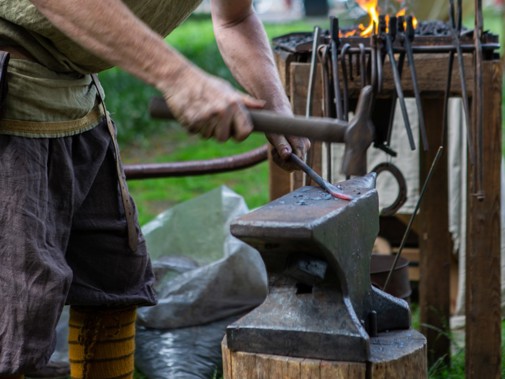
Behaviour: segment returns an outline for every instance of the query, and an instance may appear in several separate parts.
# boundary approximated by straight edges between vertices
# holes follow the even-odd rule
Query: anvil
[[[269,279],[269,291],[264,303],[228,327],[226,333],[228,346],[231,350],[276,355],[331,360],[365,362],[370,358],[370,338],[383,331],[395,329],[408,329],[410,325],[410,310],[406,301],[394,297],[372,286],[370,279],[370,262],[373,245],[379,229],[378,195],[375,187],[376,175],[372,173],[362,177],[357,177],[338,184],[343,192],[353,196],[353,201],[336,199],[319,188],[309,186],[300,188],[248,214],[242,216],[231,223],[231,233],[258,250],[265,264]]]

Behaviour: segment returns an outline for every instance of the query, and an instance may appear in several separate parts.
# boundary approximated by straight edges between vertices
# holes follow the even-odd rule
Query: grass
[[[240,144],[229,142],[222,144],[215,142],[202,140],[197,137],[188,135],[177,123],[152,120],[147,113],[149,99],[157,94],[155,90],[116,68],[101,74],[101,79],[107,93],[107,105],[118,125],[120,142],[125,163],[172,162],[221,157],[248,151],[265,143],[265,139],[260,135],[253,135],[246,141]],[[158,179],[139,181],[130,181],[129,186],[139,208],[140,222],[144,224],[160,212],[175,204],[195,197],[223,184],[228,186],[244,197],[250,209],[268,202],[268,170],[266,162],[255,167],[236,173],[179,178]],[[217,75],[234,82],[220,57],[214,40],[210,20],[205,17],[193,17],[179,28],[168,38],[168,42],[195,63],[210,73]],[[452,359],[452,367],[447,367],[440,361],[430,367],[430,379],[451,379],[464,378],[464,349],[456,349]],[[266,25],[268,36],[273,37],[294,31],[311,30],[313,25],[307,22]],[[495,16],[487,14],[485,20],[487,29],[502,34],[502,21]],[[504,339],[505,323],[502,323],[502,342]],[[144,379],[141,373],[136,373],[136,379]],[[502,377],[505,377],[505,368],[502,367]]]

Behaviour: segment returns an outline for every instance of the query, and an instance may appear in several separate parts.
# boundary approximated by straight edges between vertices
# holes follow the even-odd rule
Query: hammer
[[[285,116],[268,110],[249,110],[250,115],[255,132],[260,132],[287,135],[300,136],[321,141],[346,143],[342,165],[342,173],[347,176],[362,176],[366,174],[366,152],[374,138],[374,128],[370,118],[373,92],[371,86],[365,86],[361,90],[354,117],[349,121],[321,117]],[[148,108],[152,118],[175,119],[162,97],[153,97]]]

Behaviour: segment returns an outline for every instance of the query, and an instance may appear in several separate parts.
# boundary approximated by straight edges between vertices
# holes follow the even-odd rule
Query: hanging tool
[[[367,77],[366,60],[366,52],[365,47],[363,43],[359,43],[359,51],[360,49],[359,58],[359,65],[361,84],[361,88],[365,87],[367,85],[368,81]]]
[[[396,110],[397,96],[396,92],[392,94],[392,99],[390,102],[390,109],[389,116],[388,120],[389,120],[384,143],[386,145],[389,147],[391,143],[391,139],[394,123]],[[397,23],[397,32],[401,41],[402,35],[404,38],[404,25],[405,21],[403,16],[399,16]],[[405,60],[405,55],[406,55],[405,51],[401,51],[399,55],[398,64],[398,70],[400,78],[402,77],[403,68]]]
[[[390,108],[392,103],[391,99],[379,97],[375,96],[372,117],[376,130],[374,143],[374,147],[382,150],[392,156],[396,156],[398,154],[386,144],[389,124]],[[382,91],[383,79],[383,62],[385,58],[384,49],[384,42],[381,37],[382,33],[385,33],[386,27],[385,18],[381,17],[378,30],[375,27],[375,22],[374,25],[373,32],[370,43],[372,47],[370,63],[371,63],[371,82],[374,87],[376,96]]]
[[[311,117],[313,114],[313,103],[315,84],[316,79],[317,75],[318,59],[318,47],[320,43],[321,33],[321,29],[317,26],[314,27],[310,67],[309,76],[307,95],[306,102],[306,109],[305,113],[306,117]],[[306,155],[306,159],[309,164],[312,165],[313,159],[313,154],[311,150],[309,150]],[[303,179],[304,185],[309,185],[310,178],[306,176]]]
[[[342,116],[344,120],[348,120],[349,106],[348,80],[348,73],[351,74],[352,72],[352,67],[351,60],[349,60],[349,72],[348,72],[346,63],[345,59],[347,56],[352,57],[348,52],[351,47],[350,43],[345,43],[341,50],[342,71],[343,81],[343,114]]]
[[[313,35],[313,40],[311,56],[309,76],[307,95],[306,104],[306,109],[305,114],[307,118],[313,115],[312,108],[313,98],[315,85],[315,81],[317,74],[318,52],[318,48],[320,40],[321,34],[321,29],[315,25]]]
[[[456,48],[459,67],[459,75],[460,79],[462,100],[467,134],[467,143],[469,160],[471,164],[475,164],[475,155],[473,143],[473,134],[471,130],[472,126],[468,101],[468,93],[466,83],[465,67],[460,38],[462,13],[462,0],[458,0],[458,25],[456,25],[454,11],[454,0],[450,0],[450,9],[449,13],[451,25],[451,31],[453,42]],[[446,89],[447,92],[451,89]]]
[[[330,19],[330,37],[331,51],[332,69],[334,88],[335,102],[337,118],[341,120],[343,119],[342,99],[341,100],[340,84],[338,64],[339,35],[339,27],[338,18],[331,16]]]
[[[417,76],[411,42],[413,41],[415,32],[414,29],[412,16],[406,16],[406,26],[407,24],[406,32],[403,36],[403,44],[406,50],[411,76],[414,92],[417,108],[418,114],[419,126],[423,147],[426,152],[429,148],[427,135],[422,107],[420,92],[418,84]]]
[[[381,34],[381,36],[386,43],[386,48],[389,58],[393,74],[394,81],[395,87],[399,102],[404,122],[404,124],[411,149],[411,150],[415,150],[415,143],[411,128],[405,101],[401,84],[401,79],[396,62],[394,55],[393,46],[393,41],[396,35],[396,17],[390,17],[389,32],[387,34],[384,30]],[[380,19],[380,23],[385,23],[385,18],[381,14]]]
[[[316,183],[324,190],[334,197],[340,199],[349,201],[353,199],[352,195],[345,194],[341,189],[336,186],[325,180],[320,176],[307,164],[301,159],[293,153],[291,153],[290,159]]]

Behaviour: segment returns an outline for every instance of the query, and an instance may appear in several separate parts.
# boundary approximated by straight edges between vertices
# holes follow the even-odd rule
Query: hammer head
[[[342,173],[347,176],[364,176],[367,172],[367,149],[373,141],[375,130],[372,122],[370,118],[373,98],[373,87],[369,85],[362,88],[359,98],[354,117],[349,123],[344,136],[345,148],[342,166]]]

